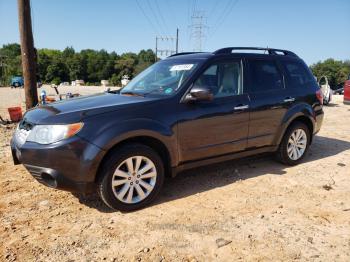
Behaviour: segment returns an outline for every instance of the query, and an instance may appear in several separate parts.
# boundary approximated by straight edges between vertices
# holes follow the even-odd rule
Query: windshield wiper
[[[126,91],[124,92],[120,92],[121,95],[126,95],[139,96],[144,97],[144,95],[143,94],[130,91]]]
[[[119,94],[120,92],[120,90],[112,90],[109,88],[105,91],[106,93]]]

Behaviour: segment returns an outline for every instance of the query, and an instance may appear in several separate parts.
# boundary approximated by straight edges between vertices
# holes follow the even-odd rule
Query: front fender
[[[274,145],[279,145],[282,139],[284,134],[289,126],[296,118],[301,117],[306,117],[312,123],[313,129],[314,131],[315,127],[315,116],[313,112],[314,112],[312,108],[309,104],[303,103],[302,104],[298,104],[292,107],[287,111],[282,120],[280,127],[276,133],[274,140]]]
[[[89,141],[102,149],[106,152],[119,143],[127,139],[138,137],[150,137],[155,139],[161,142],[168,149],[170,156],[172,164],[177,161],[177,157],[176,138],[174,130],[168,128],[160,122],[152,119],[142,118],[138,118],[134,119],[128,120],[123,120],[116,122],[112,121],[106,124],[105,122],[99,127],[97,123],[91,122],[91,125],[97,124],[94,126],[90,126],[91,131],[81,134],[79,134]]]

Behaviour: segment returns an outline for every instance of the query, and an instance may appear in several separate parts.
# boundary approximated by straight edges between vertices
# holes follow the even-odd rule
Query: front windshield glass
[[[138,75],[131,81],[121,90],[120,94],[131,95],[133,94],[138,95],[145,95],[152,94],[168,96],[174,94],[181,86],[198,65],[198,62],[165,61],[161,61],[151,66],[142,72]]]

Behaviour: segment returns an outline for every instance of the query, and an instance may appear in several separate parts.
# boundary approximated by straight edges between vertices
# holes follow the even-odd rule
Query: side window
[[[250,77],[252,85],[250,90],[255,93],[256,92],[261,92],[275,90],[283,89],[283,80],[281,75],[275,62],[268,60],[249,60]]]
[[[282,63],[287,73],[287,86],[289,86],[293,88],[306,87],[312,82],[314,82],[314,78],[313,77],[308,71],[302,63],[291,61],[282,61]]]
[[[241,63],[237,61],[238,62],[232,62],[213,64],[195,81],[194,86],[202,86],[210,89],[214,96],[215,97],[224,97],[242,94],[243,90],[242,83],[242,76]]]

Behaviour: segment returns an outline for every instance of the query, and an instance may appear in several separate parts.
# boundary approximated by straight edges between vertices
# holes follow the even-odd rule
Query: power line
[[[222,14],[217,21],[218,22],[214,25],[212,30],[211,33],[208,38],[210,38],[216,33],[218,29],[224,22],[228,16],[231,12],[233,8],[238,2],[240,0],[228,0],[227,4],[225,8],[222,13]]]
[[[218,6],[219,6],[219,2],[218,4],[215,0],[214,5],[211,10],[208,14],[208,17],[212,17],[212,16],[215,12],[216,11]]]
[[[164,26],[165,26],[166,29],[168,29],[168,27],[163,15],[159,6],[158,0],[155,0],[156,9],[157,9]]]
[[[194,0],[193,3],[193,8],[192,12],[195,13],[197,9],[196,7],[197,3],[197,0]]]
[[[150,2],[148,1],[150,0],[146,0],[146,4],[147,4],[152,13],[154,18],[155,18],[156,24],[159,26],[160,30],[161,31],[166,32],[166,30],[164,31],[164,26],[163,28],[162,24],[158,18],[158,16],[154,10]]]
[[[153,29],[157,34],[159,32],[156,28],[153,23],[144,10],[138,1],[139,0],[135,0],[138,6],[142,13]]]

